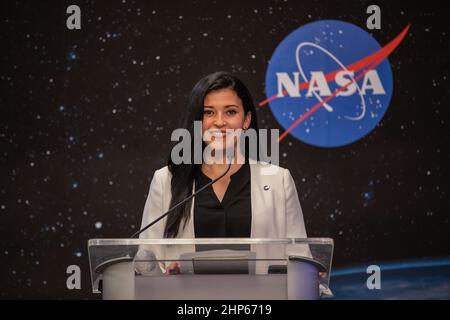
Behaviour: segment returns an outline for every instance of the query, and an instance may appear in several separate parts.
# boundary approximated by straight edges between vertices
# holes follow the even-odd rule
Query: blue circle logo
[[[393,90],[393,80],[391,68],[387,57],[402,40],[409,26],[398,36],[383,48],[374,38],[361,28],[346,22],[334,20],[323,20],[307,24],[292,32],[279,44],[270,60],[266,76],[266,92],[268,99],[260,105],[268,103],[273,114],[285,131],[280,137],[281,141],[288,133],[306,143],[320,147],[336,147],[349,144],[360,139],[372,131],[383,117],[389,105]]]

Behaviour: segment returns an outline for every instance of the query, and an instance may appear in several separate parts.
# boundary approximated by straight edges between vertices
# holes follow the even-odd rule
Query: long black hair
[[[204,109],[204,100],[207,94],[213,91],[228,88],[234,90],[243,103],[245,116],[251,111],[251,122],[249,128],[254,128],[258,133],[258,129],[255,106],[249,91],[242,81],[230,73],[224,72],[215,72],[199,80],[192,90],[187,100],[183,122],[183,128],[187,129],[192,137],[194,137],[194,121],[202,121]],[[172,207],[180,202],[187,197],[192,194],[193,184],[196,170],[202,165],[194,163],[194,146],[192,142],[191,147],[191,159],[190,163],[175,164],[172,160],[170,154],[168,160],[168,168],[172,175],[171,184],[171,198],[170,207]],[[165,238],[175,238],[178,234],[181,223],[183,223],[183,228],[185,227],[190,215],[190,210],[192,203],[192,199],[178,208],[171,214],[167,218],[164,234]]]

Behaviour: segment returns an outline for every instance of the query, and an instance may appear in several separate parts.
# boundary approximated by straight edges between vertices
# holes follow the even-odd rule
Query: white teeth
[[[213,136],[215,137],[219,137],[220,138],[225,136],[227,134],[223,133],[214,133]]]
[[[217,137],[222,137],[226,135],[226,133],[223,133],[219,131],[214,131],[216,132],[210,132],[211,135]]]

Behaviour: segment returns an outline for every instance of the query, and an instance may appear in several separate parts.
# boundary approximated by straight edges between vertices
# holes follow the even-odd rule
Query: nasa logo
[[[391,67],[387,58],[403,39],[409,29],[409,25],[394,39],[382,48],[374,38],[361,28],[346,22],[334,20],[323,20],[308,24],[296,30],[287,36],[276,49],[270,61],[266,75],[266,91],[268,98],[259,104],[261,106],[269,103],[271,111],[281,126],[286,130],[278,140],[282,140],[289,133],[303,142],[320,147],[336,147],[349,144],[360,139],[372,131],[383,117],[389,105],[393,90],[393,80]]]

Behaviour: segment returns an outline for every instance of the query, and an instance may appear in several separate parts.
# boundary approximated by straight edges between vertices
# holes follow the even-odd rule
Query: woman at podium
[[[183,128],[193,143],[187,144],[189,148],[174,147],[169,157],[167,166],[155,171],[143,212],[142,227],[147,225],[203,187],[210,184],[188,201],[179,206],[164,218],[140,234],[141,238],[307,238],[302,211],[294,181],[289,171],[276,165],[259,161],[258,127],[255,107],[249,91],[242,81],[233,75],[225,72],[215,72],[201,79],[193,88],[187,100],[183,122]],[[179,248],[162,249],[158,248],[155,253],[162,259],[176,256],[182,253]],[[163,266],[165,272],[178,272],[178,263],[171,263]],[[242,136],[253,137],[257,139],[248,139],[242,144]],[[255,135],[246,135],[253,130]]]

